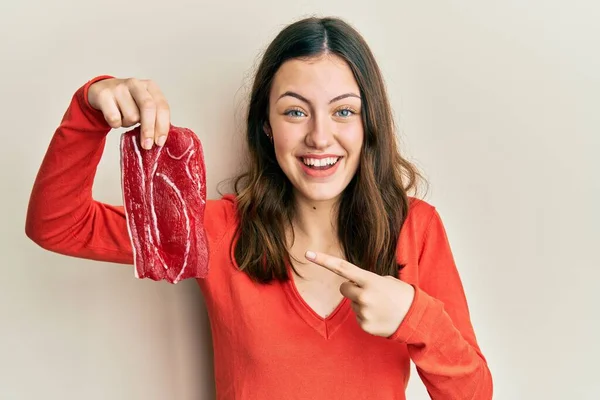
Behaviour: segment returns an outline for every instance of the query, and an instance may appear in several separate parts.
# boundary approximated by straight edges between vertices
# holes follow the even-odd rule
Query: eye
[[[306,116],[306,115],[302,110],[298,109],[293,109],[285,112],[284,115],[294,118],[300,118]]]
[[[352,109],[348,108],[344,108],[337,110],[335,113],[335,115],[343,118],[347,118],[355,114],[355,113]]]

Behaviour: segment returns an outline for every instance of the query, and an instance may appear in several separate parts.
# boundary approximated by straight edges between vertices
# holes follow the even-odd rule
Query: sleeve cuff
[[[395,332],[389,336],[389,339],[409,344],[422,343],[435,332],[435,325],[439,318],[443,312],[443,304],[439,301],[429,295],[419,288],[413,285],[415,290],[414,299],[405,317]]]
[[[111,129],[104,117],[102,112],[93,108],[90,104],[88,100],[88,94],[90,86],[95,83],[102,80],[114,78],[113,76],[107,75],[100,75],[90,80],[77,91],[76,96],[80,108],[82,113],[94,127],[111,130]]]

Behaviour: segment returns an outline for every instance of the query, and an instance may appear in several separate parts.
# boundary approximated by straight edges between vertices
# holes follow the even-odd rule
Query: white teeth
[[[320,167],[328,165],[332,165],[336,163],[339,159],[341,157],[330,157],[322,159],[306,158],[302,158],[303,161],[306,165]]]

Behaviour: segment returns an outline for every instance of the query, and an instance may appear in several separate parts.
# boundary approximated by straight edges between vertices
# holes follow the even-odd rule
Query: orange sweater
[[[217,399],[326,399],[365,400],[404,399],[412,359],[432,399],[470,399],[487,400],[492,398],[492,379],[484,357],[477,344],[464,293],[442,222],[435,208],[423,201],[412,199],[409,214],[399,238],[397,261],[406,265],[400,278],[416,287],[415,298],[408,313],[396,332],[388,338],[372,336],[359,327],[346,298],[328,318],[321,318],[303,301],[292,280],[285,283],[257,284],[237,269],[230,248],[236,223],[234,196],[228,195],[220,199],[207,201],[205,220],[210,252],[210,272],[206,279],[197,280],[205,298],[212,329]],[[53,137],[32,190],[26,225],[26,234],[44,249],[71,256],[110,262],[132,264],[132,251],[123,208],[95,201],[92,197],[93,179],[110,129],[99,112],[90,107],[87,101],[87,91],[90,84],[104,77],[97,77],[78,90]]]

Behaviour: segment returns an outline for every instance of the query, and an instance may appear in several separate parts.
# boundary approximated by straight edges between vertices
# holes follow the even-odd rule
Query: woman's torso
[[[329,280],[325,300],[320,302],[317,296],[319,288],[294,279],[266,284],[255,283],[246,273],[238,270],[232,252],[232,244],[236,225],[233,198],[226,195],[224,199],[208,202],[206,220],[210,251],[210,271],[207,279],[197,280],[204,295],[211,324],[213,338],[217,395],[218,399],[370,399],[404,399],[404,390],[408,380],[410,363],[406,345],[364,332],[358,325],[348,300],[339,295],[336,306],[335,279]],[[403,257],[408,268],[417,261],[416,246],[407,245]],[[410,240],[413,234],[406,232],[405,236]]]

